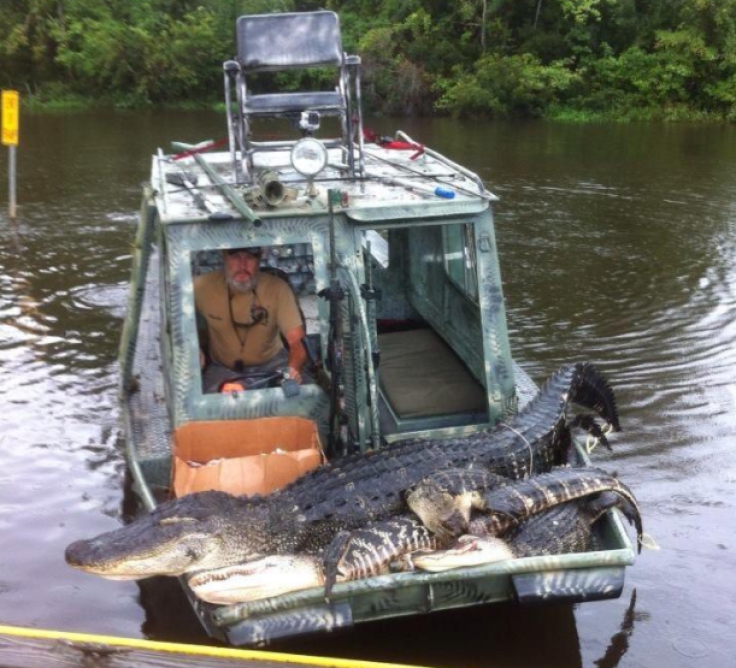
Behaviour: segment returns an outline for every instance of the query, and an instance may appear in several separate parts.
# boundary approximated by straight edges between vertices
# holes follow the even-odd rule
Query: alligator
[[[397,571],[420,569],[434,572],[522,557],[572,553],[586,551],[591,541],[592,525],[610,508],[619,507],[642,536],[641,516],[636,500],[625,485],[596,468],[557,470],[528,481],[511,482],[502,478],[497,486],[493,476],[478,476],[476,471],[445,472],[423,483],[422,496],[443,487],[442,495],[455,494],[456,499],[471,492],[479,499],[487,498],[472,511],[477,515],[484,512],[482,520],[469,514],[463,530],[473,531],[453,539],[448,532],[440,535],[431,531],[415,517],[403,516],[339,535],[324,555],[277,555],[239,565],[197,572],[187,582],[197,597],[213,604],[229,604],[253,601],[322,585],[329,597],[334,584]],[[504,521],[487,521],[489,517],[503,517]]]
[[[527,479],[512,481],[479,468],[453,469],[438,472],[407,491],[406,498],[408,507],[432,533],[448,540],[469,532],[475,535],[496,536],[503,535],[534,515],[562,503],[604,492],[613,493],[622,499],[618,504],[635,526],[639,540],[643,533],[641,516],[635,497],[629,488],[614,476],[600,469],[591,467],[581,468],[563,467]]]
[[[535,397],[508,423],[498,424],[494,429],[452,439],[403,441],[375,451],[345,457],[314,471],[267,497],[236,497],[217,491],[196,493],[160,505],[150,513],[115,531],[71,544],[65,552],[68,565],[112,579],[135,579],[159,575],[177,576],[196,571],[234,565],[274,555],[317,554],[329,546],[339,532],[356,530],[374,522],[395,518],[408,512],[404,493],[437,471],[474,466],[513,479],[522,479],[567,462],[572,452],[571,426],[581,424],[597,435],[602,431],[587,415],[582,420],[571,414],[573,406],[582,406],[602,417],[615,432],[620,429],[614,395],[610,387],[591,364],[582,363],[566,366],[552,375]]]
[[[430,549],[445,547],[464,534],[487,537],[503,537],[538,514],[570,501],[605,494],[604,500],[591,504],[591,510],[598,518],[603,511],[616,505],[635,526],[639,546],[643,535],[641,514],[636,500],[630,489],[615,477],[597,468],[561,468],[527,479],[513,481],[481,469],[471,467],[437,472],[406,492],[406,504],[419,520],[409,517],[371,525],[359,531],[342,531],[334,538],[324,555],[325,589],[328,596],[335,582],[355,579],[385,572],[391,562],[422,547],[421,542],[431,542]],[[538,550],[546,543],[532,532],[531,539],[519,538],[520,546],[528,544],[531,550]]]
[[[611,508],[618,507],[633,524],[641,521],[637,517],[639,511],[624,498],[613,492],[605,492],[598,495],[586,497],[560,504],[534,515],[512,529],[501,538],[485,536],[482,532],[483,523],[470,522],[470,533],[460,536],[451,546],[444,549],[420,550],[406,555],[404,568],[439,572],[451,569],[483,565],[506,559],[577,553],[588,551],[594,543],[593,526]]]

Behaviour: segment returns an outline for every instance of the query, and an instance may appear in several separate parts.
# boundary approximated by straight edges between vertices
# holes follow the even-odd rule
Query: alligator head
[[[265,550],[263,543],[269,510],[261,499],[243,500],[222,492],[201,492],[162,504],[151,512],[118,529],[87,540],[80,540],[68,546],[65,557],[68,564],[83,571],[111,579],[128,580],[160,575],[175,576],[203,569],[235,564],[264,556]]]

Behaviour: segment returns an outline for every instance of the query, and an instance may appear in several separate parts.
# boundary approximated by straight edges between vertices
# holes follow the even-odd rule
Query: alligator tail
[[[612,508],[618,508],[623,514],[631,525],[635,527],[637,534],[637,542],[638,552],[641,552],[643,540],[643,525],[639,507],[635,499],[626,486],[623,486],[629,494],[618,491],[619,490],[603,492],[591,499],[588,503],[588,511],[591,515],[591,524],[595,523],[605,512]]]
[[[613,391],[605,378],[601,376],[591,363],[577,363],[575,367],[575,372],[571,383],[569,401],[581,405],[595,411],[611,425],[612,430],[616,432],[621,431],[615,397]]]

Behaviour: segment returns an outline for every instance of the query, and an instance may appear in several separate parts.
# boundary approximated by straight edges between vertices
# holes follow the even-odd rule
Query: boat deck
[[[278,216],[286,213],[308,215],[324,214],[328,210],[327,191],[331,188],[342,193],[341,209],[351,217],[368,220],[390,208],[399,208],[406,217],[411,217],[414,211],[426,215],[469,212],[486,207],[488,202],[498,199],[486,189],[478,176],[430,149],[412,150],[398,150],[368,143],[365,148],[365,168],[363,177],[349,178],[341,149],[328,149],[328,165],[313,181],[314,188],[310,191],[307,180],[291,166],[289,150],[271,150],[255,153],[255,171],[275,173],[287,192],[286,200],[277,206],[266,206],[253,195],[253,187],[242,182],[233,169],[230,152],[166,155],[160,152],[153,159],[152,179],[162,223],[173,223],[212,218],[211,214],[214,209],[220,218],[242,216],[202,165],[202,161],[260,217]],[[190,187],[181,184],[182,175],[189,178]],[[206,205],[197,202],[197,194],[205,198]]]
[[[154,491],[160,487],[162,495],[168,493],[171,465],[171,425],[166,403],[163,376],[161,371],[159,286],[158,275],[158,255],[153,251],[149,257],[148,277],[146,281],[133,365],[133,375],[136,390],[125,395],[123,415],[127,447],[135,450],[128,455],[128,461],[140,466],[144,477]],[[144,494],[143,490],[137,490],[140,494]]]

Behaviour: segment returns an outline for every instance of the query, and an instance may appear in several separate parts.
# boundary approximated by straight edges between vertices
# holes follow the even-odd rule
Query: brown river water
[[[614,601],[531,609],[502,605],[375,623],[337,634],[278,643],[273,650],[448,667],[535,666],[720,667],[733,665],[736,648],[736,148],[736,127],[713,125],[577,125],[542,123],[457,123],[447,120],[379,120],[368,125],[385,134],[399,128],[478,172],[501,199],[495,210],[513,353],[537,382],[568,360],[593,360],[617,391],[623,432],[615,438],[613,454],[596,450],[593,459],[632,486],[643,507],[645,527],[661,548],[644,552],[628,571],[623,595]],[[0,157],[0,624],[208,644],[174,581],[110,582],[70,570],[62,556],[69,541],[115,528],[134,505],[126,488],[116,392],[116,350],[125,308],[126,286],[142,182],[147,178],[152,151],[174,140],[193,142],[224,136],[224,120],[215,113],[100,113],[24,116],[19,154],[19,220],[8,222],[6,200],[7,150]]]

